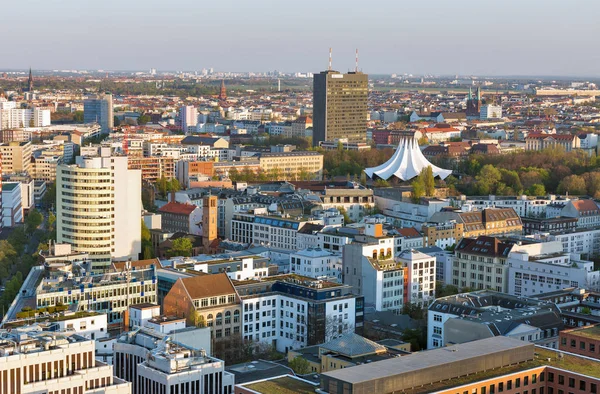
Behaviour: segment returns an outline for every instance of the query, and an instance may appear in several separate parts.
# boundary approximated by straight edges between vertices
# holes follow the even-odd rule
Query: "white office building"
[[[487,104],[480,107],[480,120],[497,119],[502,118],[502,107],[498,105]]]
[[[600,285],[600,271],[595,271],[593,261],[580,261],[579,256],[564,252],[560,241],[552,241],[523,245],[509,253],[507,261],[509,266],[508,281],[508,292],[517,296],[532,296],[563,289],[568,287],[594,289]]]
[[[75,165],[61,165],[57,167],[56,191],[57,197],[57,242],[72,244],[74,252],[88,252],[92,265],[92,269],[97,272],[107,269],[112,259],[118,260],[137,259],[141,249],[141,236],[140,217],[142,209],[141,198],[141,170],[129,170],[126,156],[111,156],[104,151],[100,157],[77,157]]]
[[[309,277],[328,280],[335,282],[341,282],[342,264],[342,260],[341,253],[335,253],[319,248],[306,248],[308,249],[300,250],[295,253],[290,254],[290,272]]]

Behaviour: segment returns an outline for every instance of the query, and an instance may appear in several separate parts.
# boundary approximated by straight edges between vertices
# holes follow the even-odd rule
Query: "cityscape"
[[[168,24],[174,9],[139,4],[136,20],[113,14],[120,6],[129,13],[137,0],[120,4],[76,5],[56,11],[51,4],[40,5],[21,40],[47,35],[49,47],[72,21],[71,44],[35,53],[8,41],[0,70],[0,394],[356,394],[379,393],[426,394],[596,394],[600,385],[600,82],[597,54],[584,61],[573,61],[587,38],[581,38],[561,56],[555,50],[546,64],[538,59],[549,43],[535,41],[541,33],[562,46],[560,33],[543,30],[538,23],[560,20],[577,33],[600,33],[587,25],[594,3],[577,24],[568,18],[576,11],[550,1],[542,15],[506,20],[518,7],[513,2],[487,20],[488,27],[475,34],[480,22],[448,29],[448,19],[477,15],[467,0],[453,8],[434,0],[437,11],[418,21],[406,17],[424,5],[407,4],[398,27],[390,25],[391,15],[381,15],[381,25],[353,26],[362,16],[323,3],[323,16],[259,0],[255,9],[240,4],[229,22],[215,15],[233,10],[232,4],[189,5],[189,15],[180,15],[181,31],[158,34],[157,17]],[[416,38],[425,23],[440,45],[464,50],[435,49],[430,35],[398,56],[388,40],[412,30]],[[202,15],[202,34],[213,34],[210,48],[195,54],[185,39],[191,17]],[[249,22],[260,11],[274,19],[257,27],[239,25],[245,11]],[[502,26],[512,28],[486,47],[480,44]],[[513,44],[511,34],[531,26],[531,36]],[[100,31],[106,18],[114,18],[113,30]],[[139,33],[123,35],[125,22]],[[138,34],[148,34],[146,42],[133,44]],[[478,36],[459,44],[466,33]],[[389,4],[388,14],[402,7]],[[122,52],[127,46],[140,56]]]

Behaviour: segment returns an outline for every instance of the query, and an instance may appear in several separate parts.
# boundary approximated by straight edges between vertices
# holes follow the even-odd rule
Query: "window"
[[[434,321],[437,322],[441,322],[442,320],[442,316],[437,314],[434,314]]]
[[[511,390],[512,388],[512,380],[508,380],[506,386],[507,386],[506,388],[507,390]]]
[[[519,388],[521,384],[521,380],[520,378],[516,378],[515,381],[515,388]]]
[[[434,326],[433,329],[433,333],[436,334],[441,335],[442,331],[442,328],[440,327]]]
[[[231,322],[231,313],[230,311],[226,311],[225,316],[225,324],[230,324]]]
[[[584,391],[586,390],[586,382],[582,380],[580,380],[579,383],[579,390]]]
[[[565,380],[563,375],[558,375],[558,383],[559,385],[563,385],[565,384]]]
[[[525,376],[523,380],[524,380],[524,386],[527,386],[529,383],[529,377],[527,376]]]
[[[217,313],[215,321],[215,323],[218,327],[218,325],[222,325],[222,313],[218,312],[220,313]]]
[[[575,379],[573,378],[569,378],[568,381],[568,387],[573,388],[575,387]]]
[[[233,315],[234,317],[233,316],[233,321],[234,323],[238,323],[240,319],[240,312],[239,310],[235,310]]]

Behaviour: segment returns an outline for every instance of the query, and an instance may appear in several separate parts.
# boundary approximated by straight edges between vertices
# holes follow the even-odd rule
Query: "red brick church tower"
[[[221,100],[225,100],[227,97],[225,84],[223,79],[221,85],[220,89],[219,98]]]

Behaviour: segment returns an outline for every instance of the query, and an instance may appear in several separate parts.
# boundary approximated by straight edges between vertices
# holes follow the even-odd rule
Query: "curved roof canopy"
[[[452,170],[446,170],[438,167],[430,163],[420,150],[417,140],[413,137],[405,137],[400,142],[398,147],[392,157],[386,162],[379,166],[365,169],[365,173],[372,179],[376,176],[382,179],[387,180],[393,176],[397,177],[403,181],[407,181],[419,175],[424,168],[432,166],[433,175],[444,179],[451,175]]]

